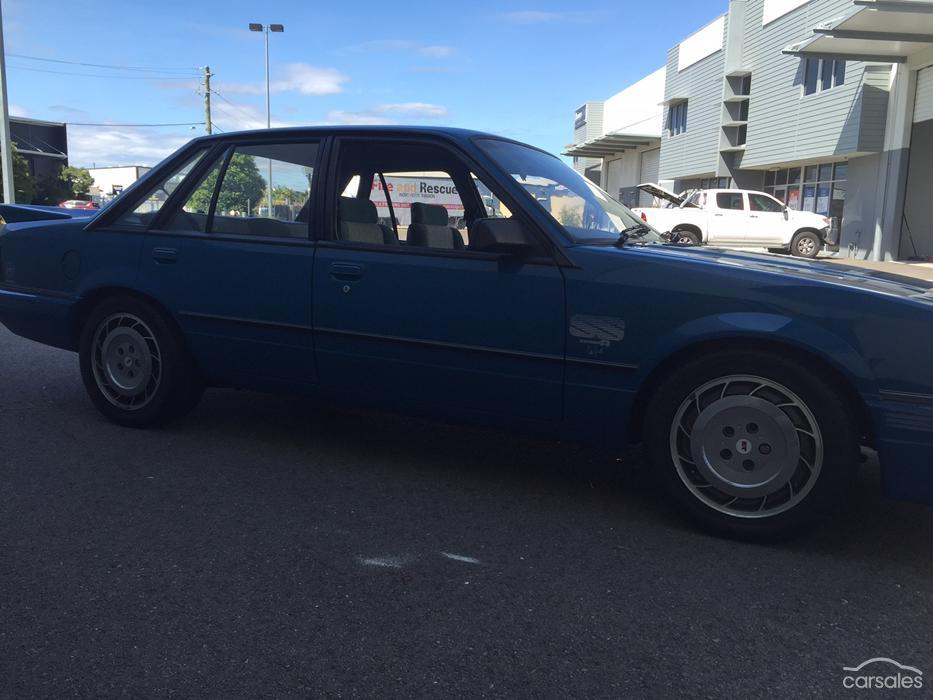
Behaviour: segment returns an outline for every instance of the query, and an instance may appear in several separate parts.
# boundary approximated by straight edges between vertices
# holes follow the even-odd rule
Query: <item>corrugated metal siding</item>
[[[842,157],[861,151],[878,150],[883,142],[884,116],[887,104],[888,67],[874,66],[867,76],[864,62],[851,62],[847,64],[845,85],[806,97],[802,94],[803,60],[782,54],[782,49],[811,35],[814,27],[851,9],[852,0],[814,0],[762,27],[763,0],[750,0],[746,6],[743,61],[752,74],[747,147],[742,160],[742,168],[759,167],[795,160]]]
[[[639,180],[639,184],[644,183],[657,183],[660,178],[660,158],[661,150],[659,148],[645,151],[641,155],[641,166]],[[650,206],[653,200],[652,196],[643,192],[640,195],[640,206]]]
[[[933,66],[919,71],[918,75],[914,118],[914,122],[920,122],[933,119]]]
[[[688,103],[686,132],[670,137],[668,130],[668,116],[669,108],[665,107],[660,162],[660,175],[662,179],[671,180],[714,173],[717,168],[719,156],[725,52],[721,50],[701,60],[682,71],[678,71],[679,47],[675,46],[668,53],[665,99],[686,98]],[[728,20],[724,28],[724,42],[728,31]]]

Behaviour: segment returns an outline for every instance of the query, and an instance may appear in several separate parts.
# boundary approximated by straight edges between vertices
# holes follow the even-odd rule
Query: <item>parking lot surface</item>
[[[683,525],[650,488],[637,452],[618,461],[606,455],[530,440],[394,417],[310,409],[298,399],[232,391],[210,391],[193,416],[171,429],[142,432],[111,426],[92,409],[80,383],[76,356],[16,338],[0,327],[0,695],[7,697],[303,697],[311,696],[784,697],[842,695],[843,668],[882,655],[933,674],[933,558],[930,554],[933,508],[879,500],[877,466],[865,465],[846,511],[813,536],[780,546],[757,546],[711,538]]]

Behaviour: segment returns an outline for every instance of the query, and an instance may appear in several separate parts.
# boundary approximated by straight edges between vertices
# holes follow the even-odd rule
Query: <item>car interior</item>
[[[470,228],[478,221],[490,216],[473,176],[463,163],[439,147],[419,144],[349,142],[342,146],[338,168],[337,191],[342,193],[338,200],[337,211],[338,222],[336,234],[339,240],[359,243],[393,245],[454,251],[475,250],[468,245]],[[370,199],[373,188],[384,182],[388,173],[443,173],[454,182],[463,207],[463,233],[451,224],[452,216],[444,205],[404,198],[386,187],[380,188],[386,198],[389,215],[380,217],[377,205]],[[410,211],[410,222],[407,226],[399,222],[397,211],[403,207]]]

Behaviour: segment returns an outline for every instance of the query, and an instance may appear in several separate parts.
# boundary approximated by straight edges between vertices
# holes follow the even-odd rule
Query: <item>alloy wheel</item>
[[[110,316],[101,323],[95,333],[92,345],[92,366],[95,382],[100,392],[111,404],[128,411],[139,410],[148,404],[156,394],[162,379],[162,357],[159,345],[152,330],[138,317],[128,313],[118,313]]]
[[[684,400],[675,414],[670,431],[670,452],[679,477],[695,497],[709,507],[727,515],[740,518],[766,518],[790,510],[806,498],[818,479],[823,463],[823,440],[817,420],[804,402],[786,387],[772,380],[750,375],[731,375],[705,383]]]

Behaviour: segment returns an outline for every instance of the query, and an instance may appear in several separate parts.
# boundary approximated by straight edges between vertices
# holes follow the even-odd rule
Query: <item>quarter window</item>
[[[202,149],[193,155],[148,193],[146,197],[132,210],[123,215],[117,222],[117,226],[148,226],[168,199],[205,155],[207,149]]]

